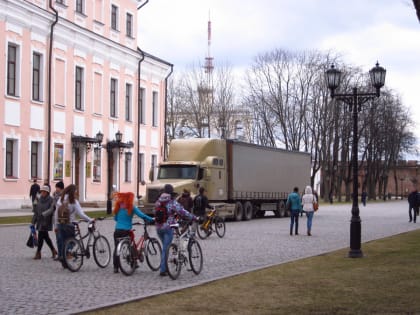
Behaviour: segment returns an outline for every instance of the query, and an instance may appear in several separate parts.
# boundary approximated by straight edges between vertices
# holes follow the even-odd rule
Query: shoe
[[[168,275],[168,273],[166,272],[160,272],[160,276],[162,276],[163,277]]]
[[[54,248],[52,251],[52,257],[55,261],[58,254],[56,250]]]
[[[410,218],[409,223],[412,222],[412,218],[411,220]]]
[[[37,260],[41,259],[41,255],[40,251],[37,251],[33,259],[36,260]]]
[[[308,236],[311,236],[311,232],[309,230],[307,233]]]
[[[297,233],[296,231],[295,235],[299,235],[298,231]]]
[[[118,273],[119,272],[118,268],[114,267],[114,273]]]

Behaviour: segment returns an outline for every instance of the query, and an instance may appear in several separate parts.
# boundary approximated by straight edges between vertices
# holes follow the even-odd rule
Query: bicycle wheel
[[[110,262],[111,258],[111,252],[109,243],[107,239],[103,235],[99,235],[94,241],[93,246],[93,253],[94,259],[96,263],[99,267],[103,268],[107,267]]]
[[[156,271],[159,270],[161,261],[161,256],[162,250],[161,246],[159,242],[156,238],[149,238],[149,239],[146,244],[145,249],[145,253],[146,261],[148,265],[152,271]]]
[[[76,238],[71,237],[66,240],[64,244],[64,256],[63,258],[65,262],[66,267],[71,271],[73,272],[77,272],[81,267],[83,263],[83,249],[82,245],[79,240],[74,239]]]
[[[170,278],[174,280],[177,279],[181,271],[182,263],[177,245],[172,243],[167,249],[166,258],[166,268]]]
[[[192,271],[197,275],[201,272],[203,265],[203,257],[201,247],[199,243],[195,240],[191,239],[189,243],[188,248],[189,260]]]
[[[123,274],[128,275],[126,276],[132,275],[135,269],[135,260],[132,246],[128,240],[122,240],[118,246],[118,258],[119,266]]]
[[[223,238],[225,234],[226,228],[225,224],[224,219],[220,217],[216,217],[214,221],[216,233],[220,238]]]
[[[210,229],[206,230],[203,229],[201,223],[197,228],[197,233],[200,239],[204,239],[203,240],[207,238],[210,234]]]

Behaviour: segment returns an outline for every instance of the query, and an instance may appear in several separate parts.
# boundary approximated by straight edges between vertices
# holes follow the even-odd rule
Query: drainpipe
[[[49,0],[49,8],[53,11],[55,15],[55,19],[50,28],[49,56],[48,67],[48,112],[47,127],[48,131],[47,140],[47,181],[49,185],[50,183],[51,157],[51,113],[52,107],[51,102],[52,86],[51,88],[52,80],[51,81],[52,73],[52,54],[53,46],[54,28],[58,21],[58,13],[55,9],[52,4],[52,0]]]
[[[147,0],[142,4],[140,4],[137,8],[137,10],[139,10],[149,2],[149,0]]]
[[[140,168],[139,167],[140,160],[139,162],[140,142],[140,138],[141,116],[141,105],[143,100],[141,98],[141,62],[144,60],[145,56],[144,52],[139,48],[138,49],[142,56],[138,63],[138,116],[137,121],[138,119],[137,130],[137,138],[136,155],[137,167],[136,186],[137,198],[140,199],[141,197],[139,194]]]
[[[165,79],[165,103],[164,122],[164,150],[163,154],[164,160],[165,161],[167,157],[167,129],[166,131],[167,125],[167,107],[168,99],[167,95],[168,89],[168,80],[169,76],[173,73],[173,66],[171,63],[171,69]]]
[[[144,52],[138,47],[138,49],[140,52],[142,56],[138,63],[138,119],[137,140],[136,153],[136,157],[135,161],[137,161],[136,189],[137,196],[138,200],[142,197],[139,194],[139,183],[140,177],[139,170],[140,172],[139,166],[140,138],[140,129],[141,121],[140,123],[141,111],[140,113],[142,99],[140,98],[141,94],[140,92],[141,90],[141,62],[144,60],[145,56]],[[136,8],[138,11],[143,7],[150,1],[148,0],[147,0]]]

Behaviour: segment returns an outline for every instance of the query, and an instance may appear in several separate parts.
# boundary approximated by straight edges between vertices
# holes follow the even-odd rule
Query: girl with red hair
[[[132,222],[134,214],[146,221],[150,222],[154,222],[153,218],[146,215],[133,204],[134,200],[134,194],[131,192],[119,192],[115,194],[115,203],[113,211],[114,219],[116,222],[114,234],[114,252],[113,257],[114,273],[118,273],[118,258],[116,255],[116,251],[118,243],[118,239],[120,238],[129,236],[129,232],[132,228]]]

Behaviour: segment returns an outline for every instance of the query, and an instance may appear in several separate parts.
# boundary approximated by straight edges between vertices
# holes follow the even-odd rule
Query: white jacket
[[[69,202],[68,207],[70,211],[70,222],[76,222],[76,215],[81,218],[89,222],[93,220],[93,219],[86,215],[83,211],[78,200],[75,200],[75,203],[70,203]],[[56,227],[58,223],[57,212],[57,211],[55,211],[54,220],[54,224]],[[57,202],[56,209],[58,209],[62,203],[60,197]],[[68,200],[68,195],[64,195],[64,201]]]

